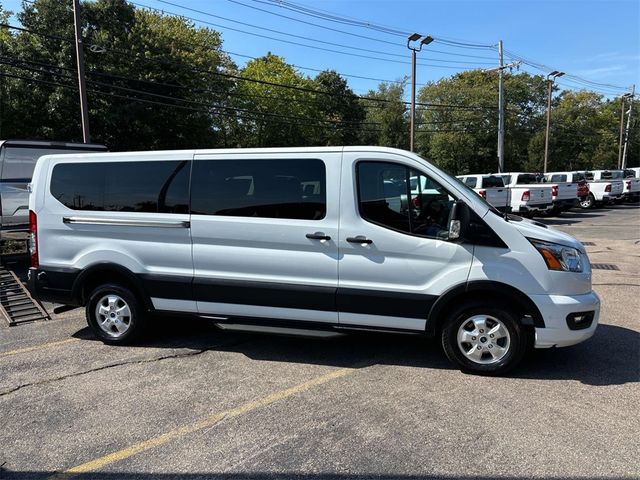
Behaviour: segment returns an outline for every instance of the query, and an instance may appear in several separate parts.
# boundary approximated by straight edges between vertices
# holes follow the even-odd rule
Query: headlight
[[[577,272],[579,273],[583,271],[583,265],[580,252],[574,248],[566,246],[533,239],[529,239],[532,244],[541,254],[550,270]]]

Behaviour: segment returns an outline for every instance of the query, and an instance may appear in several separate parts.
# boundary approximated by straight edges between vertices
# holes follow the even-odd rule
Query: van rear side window
[[[69,208],[75,210],[133,212],[188,213],[189,187],[189,161],[175,161],[108,162],[100,163],[65,163],[56,165],[53,170],[51,184],[51,194],[60,202]]]
[[[323,161],[318,159],[287,159],[271,160],[264,160],[198,160],[194,162],[192,179],[191,210],[193,214],[248,217],[320,220],[326,216],[326,169]]]

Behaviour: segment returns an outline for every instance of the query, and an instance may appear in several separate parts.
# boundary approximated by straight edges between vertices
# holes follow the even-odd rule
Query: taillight
[[[524,191],[522,194],[521,201],[529,201],[530,199],[530,192],[528,191]]]
[[[611,184],[607,184],[605,187],[604,192],[611,192]]]
[[[38,248],[37,225],[37,216],[34,211],[29,210],[29,245],[30,261],[31,267],[37,268],[39,267]]]
[[[486,190],[479,190],[478,192],[479,196],[480,196],[484,199],[486,199]]]
[[[558,196],[558,187],[557,185],[553,185],[551,188],[551,192],[554,197]]]

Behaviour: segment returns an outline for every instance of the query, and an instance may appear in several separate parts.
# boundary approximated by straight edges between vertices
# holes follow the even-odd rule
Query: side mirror
[[[449,222],[448,240],[463,240],[468,229],[470,218],[470,212],[468,206],[464,201],[458,200],[453,204]]]

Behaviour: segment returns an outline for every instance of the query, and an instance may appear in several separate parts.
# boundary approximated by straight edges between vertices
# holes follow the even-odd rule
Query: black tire
[[[593,195],[594,194],[589,193],[589,194],[585,199],[585,200],[580,201],[580,205],[582,209],[589,209],[594,208],[595,204],[595,199]]]
[[[139,337],[144,329],[146,321],[146,313],[141,303],[131,291],[125,287],[115,284],[105,284],[99,286],[90,294],[86,307],[86,317],[88,325],[96,336],[106,344],[119,345],[129,344]],[[99,303],[108,313],[102,316],[98,311]],[[116,299],[112,306],[111,299]],[[126,306],[126,310],[122,310],[122,306]]]
[[[510,308],[497,305],[487,306],[477,303],[463,305],[454,311],[451,316],[443,325],[441,332],[442,345],[448,359],[459,366],[463,372],[485,375],[501,375],[516,367],[528,350],[530,343],[530,331],[519,323],[518,316]],[[478,346],[485,345],[479,360],[475,361],[463,353],[463,348],[472,347],[467,350],[472,351],[475,347],[470,343],[458,345],[458,333],[464,330],[472,334],[467,328],[474,323],[470,319],[485,317],[486,325],[492,328],[485,331],[479,330],[481,336],[470,337],[477,341]],[[499,339],[489,339],[489,332],[496,324],[495,319],[509,334]],[[489,345],[493,345],[494,350],[490,350]],[[503,349],[504,353],[498,353]]]

